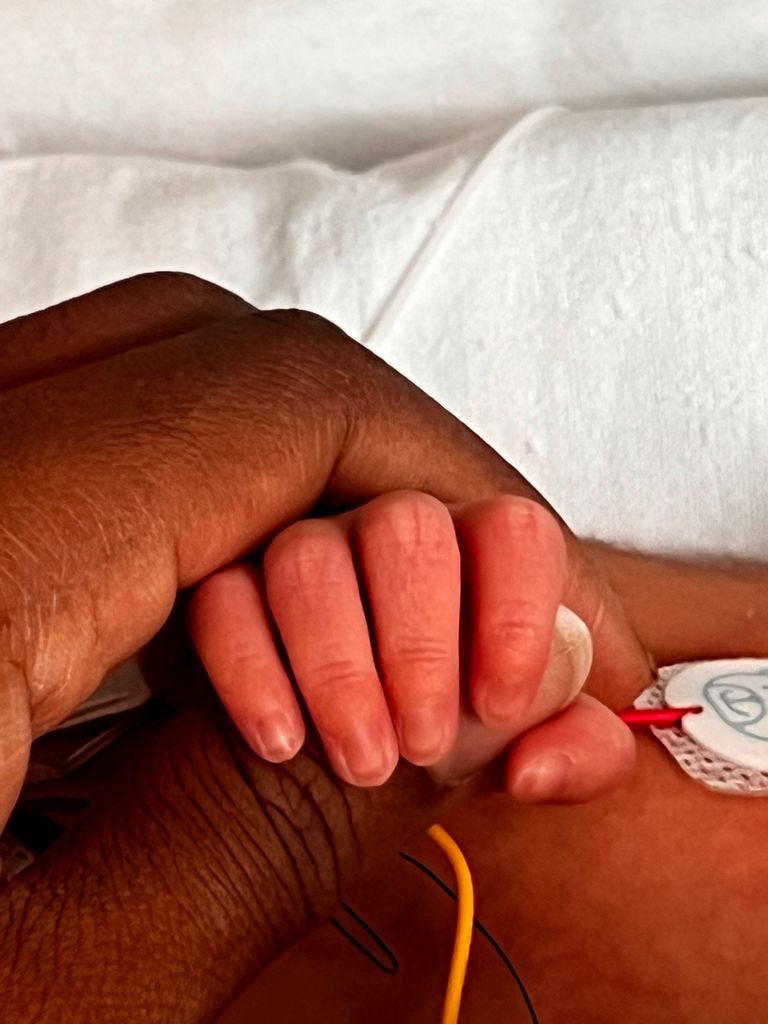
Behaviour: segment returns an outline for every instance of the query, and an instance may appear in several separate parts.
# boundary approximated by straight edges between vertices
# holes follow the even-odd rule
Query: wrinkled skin
[[[570,563],[562,528],[552,514],[530,498],[508,495],[448,506],[422,491],[393,491],[339,516],[301,519],[273,537],[262,560],[232,565],[208,578],[195,592],[190,619],[193,637],[211,680],[232,719],[257,754],[280,764],[300,750],[304,733],[299,693],[337,776],[355,785],[379,785],[393,774],[399,755],[446,783],[468,777],[530,726],[568,709],[520,740],[508,760],[507,787],[517,800],[586,800],[617,784],[635,762],[631,733],[616,716],[580,692],[591,668],[592,644],[588,628],[561,603]]]
[[[0,821],[6,817],[20,784],[31,738],[56,724],[96,686],[107,670],[146,643],[168,616],[178,589],[194,583],[232,559],[263,544],[275,532],[314,508],[347,508],[389,491],[410,488],[453,503],[507,493],[540,499],[527,483],[474,435],[389,368],[318,317],[296,312],[260,313],[221,290],[192,279],[161,275],[126,282],[3,326],[0,335],[0,427],[2,467],[0,585]],[[593,684],[606,687],[615,676],[647,677],[648,660],[612,591],[571,537],[562,599],[592,630],[594,646]]]
[[[316,318],[300,314],[256,314],[239,300],[192,279],[162,276],[130,282],[3,327],[0,368],[6,389],[0,402],[4,459],[2,590],[3,789],[6,813],[23,773],[30,736],[53,725],[93,687],[106,669],[139,647],[163,624],[178,590],[267,541],[278,530],[310,511],[350,508],[389,491],[410,487],[451,503],[510,493],[538,499],[528,484],[478,439],[381,363]],[[422,772],[402,765],[388,785],[367,792],[340,783],[312,748],[284,766],[269,765],[251,754],[212,704],[188,710],[132,751],[116,789],[108,789],[79,833],[66,838],[3,894],[1,985],[7,1019],[21,1021],[207,1020],[259,969],[329,913],[362,864],[381,859],[439,812],[439,794]],[[694,569],[673,588],[667,566],[650,566],[581,545],[566,534],[570,567],[564,601],[591,626],[596,650],[588,689],[615,706],[627,702],[649,678],[649,658],[703,653],[759,653],[765,617],[755,613],[756,581],[750,573],[736,579],[722,608]],[[529,810],[514,829],[514,813],[506,803],[489,852],[489,866],[520,858],[539,866],[553,847],[595,858],[595,846],[569,847],[575,830]],[[709,610],[723,628],[701,645],[701,629],[683,611],[694,593],[699,614]],[[561,916],[562,964],[585,922]],[[648,594],[678,596],[659,620]],[[580,874],[574,892],[591,892],[588,870]],[[739,815],[731,811],[730,834],[738,834]],[[564,885],[576,877],[564,861]],[[725,893],[735,873],[723,872]],[[523,846],[503,846],[515,834]]]

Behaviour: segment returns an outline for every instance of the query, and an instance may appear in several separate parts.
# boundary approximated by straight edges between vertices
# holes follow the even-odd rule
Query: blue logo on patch
[[[752,673],[745,672],[728,674],[715,677],[705,684],[703,691],[704,698],[722,721],[732,728],[748,736],[768,742],[768,704],[765,697],[768,692],[768,669]]]

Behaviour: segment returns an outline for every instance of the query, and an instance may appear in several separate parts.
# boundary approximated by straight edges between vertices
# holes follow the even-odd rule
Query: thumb
[[[522,723],[516,723],[515,727],[488,727],[471,711],[463,711],[457,741],[450,753],[428,770],[436,782],[449,786],[461,783],[501,754],[515,737],[558,712],[568,705],[580,691],[589,673],[592,660],[592,643],[590,633],[583,621],[567,607],[561,605],[557,611],[547,667],[542,678],[536,695]]]

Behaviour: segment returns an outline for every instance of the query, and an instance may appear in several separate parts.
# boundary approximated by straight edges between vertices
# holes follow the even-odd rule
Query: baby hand
[[[442,777],[466,774],[501,751],[512,737],[564,709],[578,694],[589,672],[591,648],[587,627],[561,605],[567,584],[567,548],[557,520],[543,507],[527,499],[505,495],[473,503],[448,506],[422,492],[405,491],[386,494],[357,509],[333,517],[297,521],[276,536],[265,551],[261,567],[236,563],[200,584],[191,603],[191,630],[201,657],[222,700],[247,742],[264,758],[278,763],[295,755],[304,742],[304,721],[293,681],[320,736],[336,774],[356,785],[378,785],[390,777],[400,754],[416,765],[447,765]],[[592,720],[611,714],[588,697],[575,711],[576,747],[591,739]],[[565,733],[573,743],[574,722],[565,714]],[[462,741],[456,746],[461,707],[474,713],[462,715]],[[553,743],[564,728],[553,720]],[[609,755],[599,773],[615,766]],[[517,776],[527,767],[518,756]]]

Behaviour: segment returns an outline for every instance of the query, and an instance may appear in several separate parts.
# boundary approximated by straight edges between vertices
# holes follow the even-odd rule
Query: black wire
[[[499,956],[514,979],[530,1017],[531,1024],[539,1024],[539,1020],[531,999],[519,974],[500,944],[475,916],[473,925],[489,943]],[[400,851],[399,856],[404,860],[416,867],[439,886],[454,902],[458,901],[457,895],[440,877],[424,864],[404,851]]]
[[[340,933],[381,971],[391,975],[399,971],[399,962],[394,954],[370,925],[347,904],[342,902],[343,910],[351,916],[392,962],[390,967],[377,958],[375,954],[364,945],[336,918],[332,918],[330,922]],[[524,1002],[530,1018],[530,1024],[539,1024],[539,1020],[531,999],[519,974],[500,944],[480,921],[475,917],[473,921],[474,928],[485,938],[498,955],[513,978]],[[432,870],[417,859],[404,851],[400,851],[399,856],[404,860],[417,868],[439,886],[441,890],[456,903],[458,899],[457,894]]]
[[[399,969],[399,962],[394,954],[369,924],[361,917],[346,903],[341,904],[344,911],[351,916],[370,937],[390,960],[391,967],[384,963],[358,939],[336,918],[331,918],[330,922],[341,934],[379,969],[384,973],[392,975],[397,973]]]

